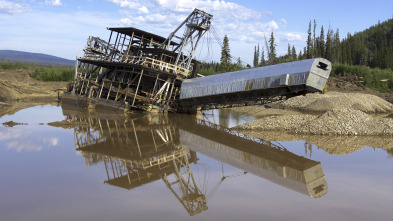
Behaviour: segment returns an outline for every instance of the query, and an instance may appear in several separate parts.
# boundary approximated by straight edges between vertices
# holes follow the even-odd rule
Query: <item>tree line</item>
[[[281,63],[318,57],[326,58],[333,63],[333,75],[339,75],[352,74],[367,78],[365,82],[366,86],[383,91],[391,91],[393,88],[393,18],[373,26],[361,32],[353,34],[348,33],[346,37],[341,40],[339,29],[334,30],[329,26],[326,32],[323,24],[317,31],[317,23],[315,19],[308,24],[306,46],[297,52],[296,46],[288,44],[288,49],[286,55],[277,56],[275,39],[273,31],[267,40],[265,35],[263,44],[258,44],[254,46],[253,61],[253,67],[259,67]],[[240,58],[234,59],[230,54],[229,44],[227,36],[225,36],[221,50],[221,57],[220,62],[202,62],[200,73],[204,75],[208,75],[239,70],[252,67],[250,65],[244,65]],[[356,68],[351,66],[362,66]],[[371,70],[376,68],[378,70]]]
[[[75,69],[74,67],[54,66],[46,65],[48,66],[34,64],[30,64],[21,62],[10,62],[6,61],[4,62],[0,62],[0,70],[13,70],[22,69],[29,70],[30,74],[31,77],[42,81],[72,81],[74,77]]]

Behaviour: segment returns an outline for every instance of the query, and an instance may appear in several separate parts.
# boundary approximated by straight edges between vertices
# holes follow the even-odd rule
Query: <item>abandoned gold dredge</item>
[[[108,42],[97,37],[89,37],[82,56],[77,58],[74,82],[68,87],[68,91],[64,93],[62,101],[80,108],[97,109],[107,109],[128,112],[137,109],[152,112],[183,112],[207,109],[268,103],[272,101],[310,92],[322,92],[325,86],[331,70],[331,64],[327,59],[317,58],[256,68],[204,77],[198,73],[199,62],[193,59],[198,44],[205,33],[211,29],[211,23],[212,15],[200,10],[195,9],[167,38],[131,27],[107,28],[111,32]]]

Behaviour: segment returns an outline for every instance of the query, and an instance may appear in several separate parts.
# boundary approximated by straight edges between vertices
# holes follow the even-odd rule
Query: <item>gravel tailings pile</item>
[[[235,128],[239,130],[278,130],[304,134],[318,134],[322,135],[326,134],[331,135],[393,135],[393,119],[377,119],[361,111],[346,108],[344,109],[336,109],[327,112],[320,116],[308,115],[295,115],[273,116],[264,118],[243,124]]]
[[[276,105],[279,108],[290,109],[313,112],[324,112],[329,111],[335,109],[350,108],[355,110],[359,110],[368,113],[384,113],[393,111],[393,104],[390,103],[381,98],[371,94],[351,93],[330,92],[326,94],[311,93],[304,96],[299,96],[291,98],[287,100]]]

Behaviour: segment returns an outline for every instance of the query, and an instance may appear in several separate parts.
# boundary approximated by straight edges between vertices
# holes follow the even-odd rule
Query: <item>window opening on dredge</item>
[[[319,62],[317,66],[319,68],[324,70],[328,70],[327,67],[328,65],[322,62]]]

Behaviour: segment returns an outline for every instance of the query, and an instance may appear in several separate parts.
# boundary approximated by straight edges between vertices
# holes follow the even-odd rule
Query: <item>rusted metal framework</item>
[[[70,91],[63,98],[63,102],[74,101],[80,105],[95,108],[102,106],[128,111],[133,108],[149,111],[172,111],[173,102],[179,98],[182,79],[196,76],[197,70],[193,68],[196,63],[193,59],[194,54],[200,39],[209,28],[212,15],[200,10],[195,9],[173,33],[167,38],[131,27],[107,28],[111,32],[108,42],[97,37],[89,37],[82,56],[77,58],[74,84]]]

